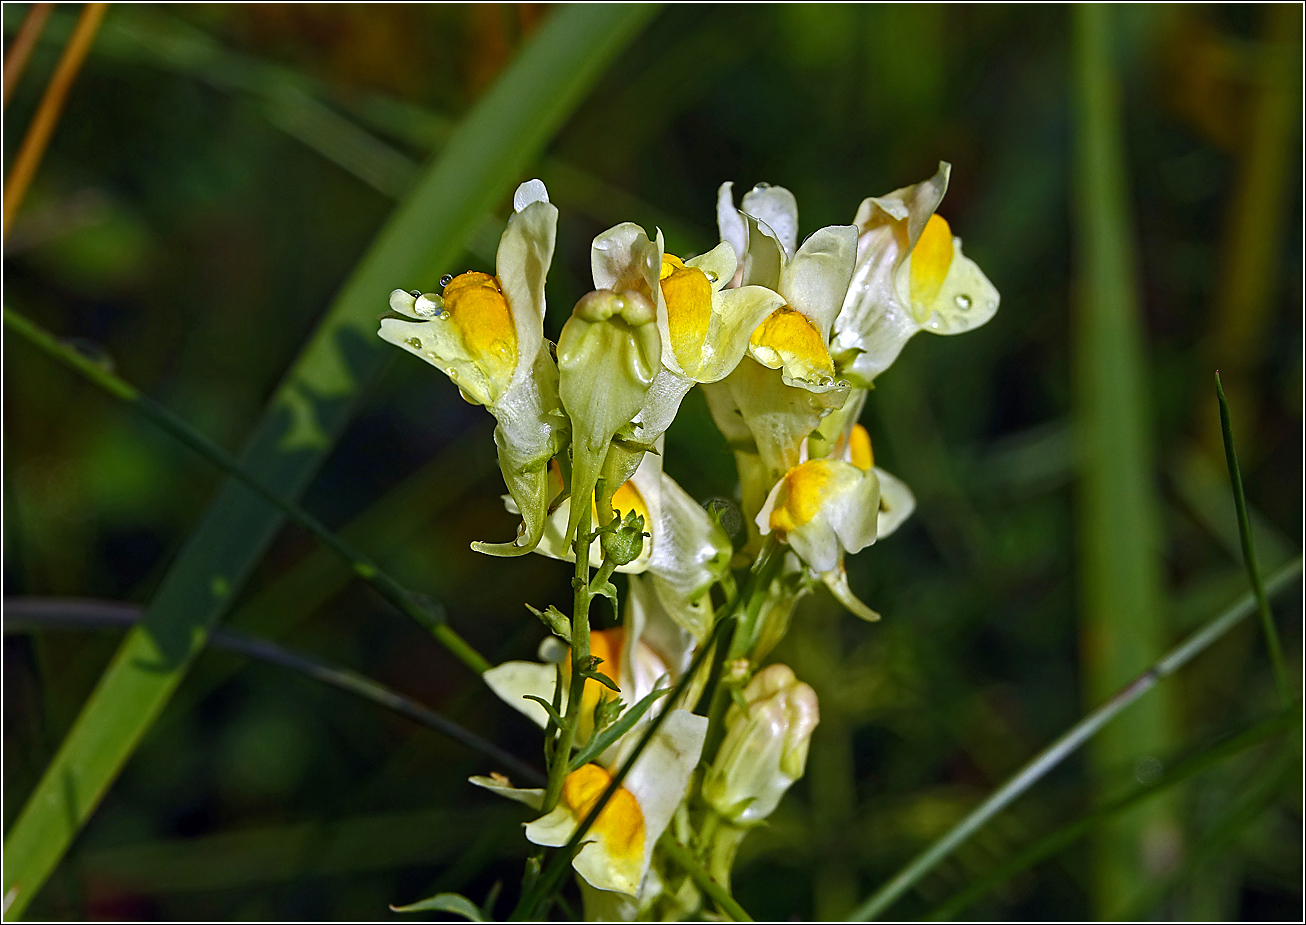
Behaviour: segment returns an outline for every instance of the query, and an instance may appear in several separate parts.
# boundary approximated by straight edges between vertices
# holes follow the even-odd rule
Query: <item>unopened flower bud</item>
[[[632,510],[612,530],[602,535],[601,542],[604,557],[619,567],[633,562],[640,557],[644,546],[644,519]]]
[[[810,686],[797,680],[792,670],[783,664],[774,664],[759,672],[743,691],[748,711],[732,706],[727,715],[727,735],[703,784],[702,793],[711,806],[722,816],[736,825],[756,824],[771,814],[786,791],[804,773],[810,737],[819,720],[817,696]]]

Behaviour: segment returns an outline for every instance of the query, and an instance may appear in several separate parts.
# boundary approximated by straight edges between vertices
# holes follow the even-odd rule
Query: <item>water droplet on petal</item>
[[[443,310],[436,316],[438,320],[444,321],[448,321],[451,316],[447,310]]]
[[[419,290],[409,290],[409,294],[414,297],[414,299],[420,298],[422,294]]]
[[[448,285],[454,278],[452,274],[445,274],[439,279],[439,284],[442,289]]]
[[[420,349],[422,345],[420,339],[416,337],[409,337],[404,341],[407,345],[415,349]]]
[[[972,301],[969,296],[962,294],[955,297],[955,304],[960,311],[966,311],[970,309],[972,305]]]
[[[453,369],[449,369],[447,372],[448,377],[453,381],[457,382],[459,378],[457,371]]]
[[[719,279],[718,275],[710,271],[705,271],[705,275],[706,275],[710,283],[715,284]]]
[[[435,317],[440,312],[435,304],[429,300],[425,299],[419,299],[414,306],[415,313],[423,317]]]
[[[765,190],[771,188],[771,184],[764,182],[760,182],[754,185],[753,191]]]

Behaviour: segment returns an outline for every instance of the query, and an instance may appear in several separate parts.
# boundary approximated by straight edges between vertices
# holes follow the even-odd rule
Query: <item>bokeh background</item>
[[[822,699],[807,777],[743,850],[735,895],[758,918],[838,918],[1094,704],[1085,675],[1077,362],[1076,315],[1094,296],[1080,287],[1082,201],[1073,194],[1077,115],[1070,8],[1033,6],[667,6],[624,51],[556,138],[538,167],[562,213],[546,324],[552,337],[587,287],[589,239],[618,220],[662,227],[672,253],[702,252],[715,243],[714,198],[720,182],[784,184],[798,196],[802,233],[851,220],[859,202],[954,165],[943,213],[1003,295],[995,320],[965,337],[917,336],[877,385],[864,416],[880,463],[913,486],[919,510],[898,534],[849,561],[853,588],[886,618],[863,625],[822,595],[806,600],[780,653]],[[227,448],[241,448],[276,383],[414,174],[552,10],[549,5],[112,7],[4,250],[4,303],[77,343]],[[1142,381],[1160,550],[1154,657],[1246,588],[1211,385],[1215,367],[1225,376],[1264,571],[1298,554],[1302,524],[1301,7],[1177,6],[1114,9],[1111,52],[1122,91],[1128,237],[1145,352]],[[439,890],[516,892],[524,850],[520,813],[465,785],[488,761],[430,730],[292,672],[211,648],[192,669],[28,914],[56,918],[370,918]],[[568,567],[539,557],[502,561],[472,554],[468,541],[509,537],[487,416],[431,368],[398,351],[304,497],[306,507],[447,608],[452,624],[494,661],[532,655],[544,631],[521,605],[569,601]],[[217,472],[121,405],[10,335],[4,345],[4,594],[145,603],[220,483]],[[1301,780],[1295,771],[1263,784],[1283,739],[1212,765],[1136,818],[1159,833],[1142,864],[1111,871],[1099,838],[1078,841],[955,914],[985,918],[1298,919],[1302,913]],[[380,679],[538,764],[538,735],[415,626],[357,583],[302,530],[283,529],[226,623]],[[1152,695],[1153,734],[1118,759],[1073,757],[922,882],[892,914],[924,915],[1038,838],[1262,717],[1275,706],[1273,677],[1253,620]],[[118,633],[52,630],[4,636],[4,824],[7,831],[118,644]],[[666,468],[698,499],[733,494],[733,464],[696,393],[667,436]],[[4,155],[10,163],[77,11],[60,7],[4,115]],[[1296,687],[1301,650],[1299,585],[1276,606]],[[489,222],[451,271],[489,269],[497,230]],[[4,4],[7,44],[30,5]],[[392,283],[431,290],[439,276]]]

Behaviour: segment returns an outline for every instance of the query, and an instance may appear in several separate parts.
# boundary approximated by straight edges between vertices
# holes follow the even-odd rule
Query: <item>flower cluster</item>
[[[506,556],[536,552],[574,563],[577,606],[569,617],[552,607],[537,612],[551,633],[538,662],[509,661],[485,673],[489,688],[544,729],[548,787],[522,790],[498,774],[471,782],[531,806],[540,815],[524,831],[535,845],[560,847],[588,826],[574,860],[590,918],[678,917],[703,912],[703,872],[727,888],[736,847],[803,774],[810,737],[820,718],[816,694],[785,665],[761,663],[784,634],[799,598],[822,585],[858,617],[879,618],[849,590],[844,559],[894,531],[912,511],[915,498],[904,483],[876,465],[869,435],[858,421],[872,384],[917,331],[954,335],[983,324],[996,312],[999,295],[937,213],[950,169],[943,163],[934,178],[861,203],[853,223],[820,228],[800,242],[797,204],[789,190],[759,183],[736,204],[729,182],[718,196],[719,245],[693,258],[666,253],[661,235],[626,222],[597,236],[590,251],[594,290],[578,300],[554,347],[544,338],[545,293],[558,213],[538,179],[518,187],[493,274],[470,272],[446,279],[439,294],[395,290],[379,335],[446,372],[468,402],[484,405],[498,421],[495,436],[509,510],[522,518],[513,542],[472,544],[483,553]],[[692,387],[699,385],[737,463],[744,534],[732,543],[718,513],[698,505],[663,469],[663,436]],[[598,595],[619,601],[612,574],[628,575],[620,626],[590,629],[590,601]]]

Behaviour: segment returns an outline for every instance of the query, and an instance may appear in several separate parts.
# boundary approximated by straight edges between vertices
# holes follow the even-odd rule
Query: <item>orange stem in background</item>
[[[61,114],[66,98],[92,44],[108,8],[108,3],[88,3],[83,10],[19,149],[4,187],[3,224],[2,238],[7,239],[12,223],[38,167]]]
[[[37,3],[32,8],[24,20],[14,41],[5,56],[3,68],[3,107],[7,108],[8,104],[18,81],[21,77],[31,53],[40,37],[54,7],[54,3]]]

